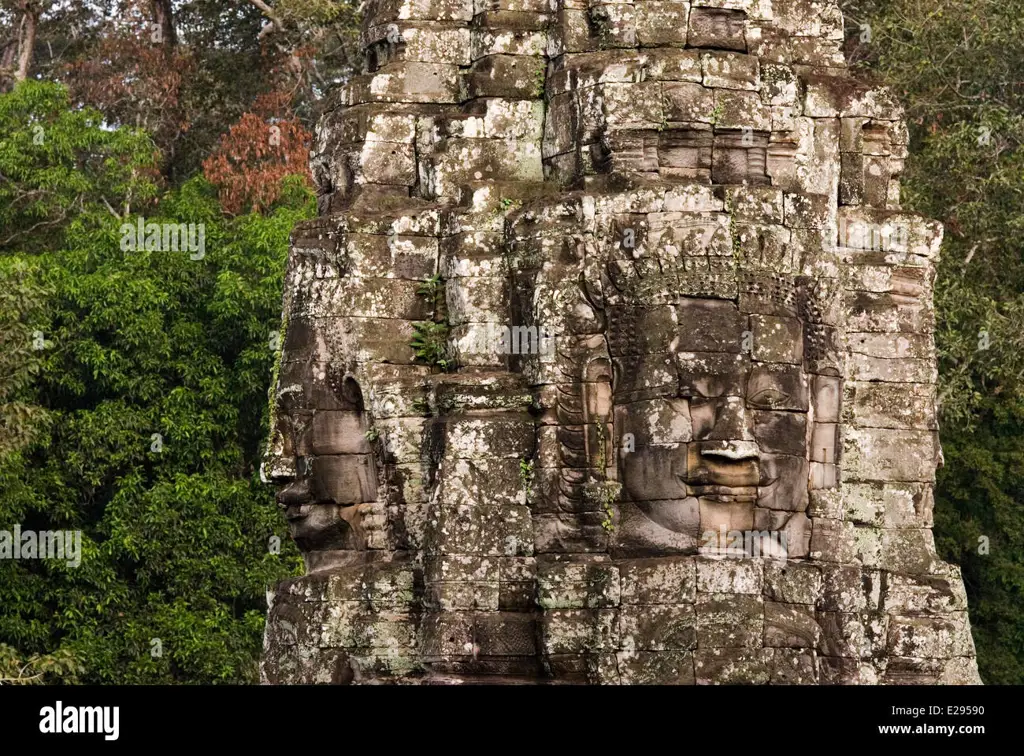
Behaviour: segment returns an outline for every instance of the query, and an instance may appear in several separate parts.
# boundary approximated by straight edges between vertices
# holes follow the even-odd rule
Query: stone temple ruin
[[[267,683],[978,683],[961,574],[937,558],[931,533],[934,472],[941,459],[936,424],[932,289],[942,227],[899,210],[899,180],[909,140],[899,106],[888,91],[855,81],[843,60],[843,18],[832,0],[369,0],[364,9],[365,71],[339,90],[319,129],[313,157],[321,215],[295,229],[286,276],[284,336],[264,478],[273,483],[308,571],[271,592],[262,675]]]

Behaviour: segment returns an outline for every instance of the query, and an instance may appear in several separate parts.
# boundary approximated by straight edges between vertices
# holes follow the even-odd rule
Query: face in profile
[[[298,323],[290,327],[277,388],[272,443],[264,463],[264,476],[279,487],[276,499],[288,522],[291,535],[307,561],[307,573],[360,559],[377,524],[377,492],[375,466],[366,433],[368,427],[361,388],[355,379],[324,359],[323,349],[317,349],[316,334]],[[309,353],[312,359],[288,359]]]
[[[808,531],[806,514],[811,458],[809,424],[813,378],[805,371],[803,327],[799,318],[742,313],[735,301],[684,297],[675,304],[650,307],[612,307],[609,311],[609,340],[614,366],[614,429],[619,455],[619,473],[622,490],[621,519],[616,548],[624,554],[646,555],[732,550],[738,546],[732,534],[771,531],[771,551],[782,549],[790,556],[805,556]],[[821,461],[834,461],[834,425],[832,438],[820,456]]]

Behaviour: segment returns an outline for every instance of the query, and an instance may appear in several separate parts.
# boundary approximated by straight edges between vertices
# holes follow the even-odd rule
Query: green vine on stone
[[[533,94],[538,99],[544,97],[546,86],[546,65],[541,65],[535,73],[534,81]]]
[[[602,481],[590,480],[583,486],[583,494],[585,499],[590,502],[599,505],[605,516],[600,525],[609,533],[614,531],[614,513],[613,504],[617,499],[621,491],[621,484],[615,481]]]

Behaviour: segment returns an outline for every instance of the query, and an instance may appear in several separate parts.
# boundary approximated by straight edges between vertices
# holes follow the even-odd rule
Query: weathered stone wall
[[[841,56],[842,18],[834,3],[805,0],[638,0],[620,3],[560,0],[378,0],[364,8],[366,71],[343,88],[320,126],[313,160],[322,217],[296,228],[286,276],[284,343],[265,478],[275,483],[309,573],[271,592],[263,672],[266,682],[961,683],[978,681],[960,572],[936,559],[931,531],[933,471],[941,457],[936,426],[932,288],[942,228],[899,209],[899,180],[908,141],[902,113],[889,92],[856,82]]]

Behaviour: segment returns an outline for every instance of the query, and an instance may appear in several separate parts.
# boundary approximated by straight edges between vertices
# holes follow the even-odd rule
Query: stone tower
[[[264,468],[306,561],[307,575],[280,583],[270,596],[262,679],[271,683],[976,683],[978,676],[960,573],[937,558],[931,533],[934,472],[941,459],[936,422],[932,290],[942,227],[899,210],[899,181],[908,135],[893,95],[852,78],[841,51],[844,21],[832,0],[369,0],[363,16],[365,71],[340,90],[319,128],[313,159],[321,215],[295,229],[286,276],[283,349],[275,391],[272,437]]]

